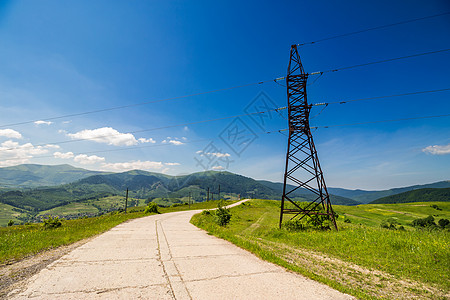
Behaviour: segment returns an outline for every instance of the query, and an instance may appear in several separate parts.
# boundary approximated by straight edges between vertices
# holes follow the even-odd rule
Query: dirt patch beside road
[[[58,248],[51,249],[23,259],[19,261],[16,261],[0,265],[0,299],[4,299],[12,291],[21,288],[24,281],[40,271],[41,270],[54,261],[60,258],[74,249],[84,244],[92,239],[93,237],[74,243],[70,245],[58,247]]]

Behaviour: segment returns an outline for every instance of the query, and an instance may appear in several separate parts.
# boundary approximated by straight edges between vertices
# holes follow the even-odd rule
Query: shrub
[[[13,220],[9,220],[8,224],[6,225],[9,227],[14,225],[14,221]]]
[[[428,216],[427,218],[419,219],[417,219],[413,220],[412,225],[413,226],[417,228],[434,227],[436,227],[436,225],[434,221],[434,217],[432,216]]]
[[[439,205],[434,204],[432,205],[431,206],[431,207],[437,210],[443,210],[437,206]]]
[[[444,228],[442,229],[446,228],[450,227],[450,221],[447,219],[441,219],[438,221],[438,225],[442,228]]]
[[[58,216],[54,217],[53,218],[50,214],[48,217],[48,218],[43,220],[43,225],[45,229],[49,229],[56,228],[60,227],[62,225],[61,221]]]
[[[283,226],[286,230],[291,231],[300,231],[305,229],[306,227],[302,221],[303,220],[296,219],[292,219],[283,223]]]
[[[220,201],[217,209],[215,212],[215,221],[218,225],[222,226],[226,226],[230,221],[232,215],[231,214],[227,208],[223,207],[223,201]]]
[[[344,221],[346,223],[351,223],[351,220],[349,218],[345,218]]]
[[[399,224],[398,221],[393,218],[388,218],[388,219],[382,222],[380,226],[382,228],[394,230],[401,229],[395,226]],[[404,231],[404,227],[402,225],[403,229]]]
[[[201,214],[202,215],[207,216],[211,215],[211,214],[210,210],[203,210]]]
[[[155,213],[159,214],[160,212],[158,210],[158,205],[156,203],[150,202],[146,208],[145,208],[144,212],[145,214],[150,213]]]

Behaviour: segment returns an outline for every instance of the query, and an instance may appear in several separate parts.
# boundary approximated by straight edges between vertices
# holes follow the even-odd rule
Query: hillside
[[[429,184],[408,186],[408,187],[395,188],[386,190],[375,191],[357,190],[351,190],[339,188],[328,188],[329,193],[340,196],[349,198],[366,204],[380,198],[398,194],[400,193],[426,188],[450,188],[450,181],[448,180]]]
[[[406,192],[386,197],[381,198],[371,202],[370,204],[389,204],[400,203],[423,202],[434,202],[438,201],[443,202],[450,202],[450,188],[425,188]]]
[[[74,167],[66,164],[62,165],[48,165],[26,164],[16,166],[0,168],[0,187],[9,188],[31,188],[43,186],[54,186],[73,182],[86,177],[98,174],[105,174],[101,172],[92,171]]]
[[[0,193],[0,202],[22,210],[26,210],[29,214],[33,215],[46,211],[55,211],[54,208],[65,208],[56,210],[68,212],[73,206],[80,209],[74,210],[74,214],[88,211],[93,213],[117,208],[119,204],[123,202],[126,190],[129,189],[129,197],[136,199],[147,199],[166,206],[175,203],[186,202],[190,192],[191,200],[195,202],[200,202],[208,200],[208,188],[209,190],[209,199],[218,199],[219,185],[221,198],[236,199],[240,196],[244,197],[281,200],[281,183],[260,182],[248,177],[227,172],[208,171],[181,176],[172,176],[136,170],[122,173],[102,174],[90,176],[71,183],[50,187],[41,187],[24,190],[11,190]],[[351,205],[360,204],[353,200],[332,195],[331,199],[334,204]],[[313,200],[312,194],[298,192],[293,200],[304,201]],[[144,200],[132,203],[141,203]]]
[[[337,205],[358,205],[362,203],[352,199],[348,197],[335,194],[331,194],[329,190],[331,203]],[[310,201],[314,200],[313,194],[305,189],[299,189],[294,192],[294,199],[298,200],[302,200],[302,199]],[[279,195],[282,195],[283,187],[283,183],[276,183],[268,181],[263,180],[257,181],[274,190],[279,192]],[[291,185],[288,185],[290,190],[295,187]],[[330,188],[327,189],[330,190]],[[272,198],[275,199],[277,198]]]

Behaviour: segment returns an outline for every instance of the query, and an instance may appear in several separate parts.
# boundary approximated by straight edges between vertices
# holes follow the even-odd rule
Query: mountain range
[[[179,176],[171,176],[163,174],[136,170],[120,173],[107,173],[87,170],[66,165],[51,166],[26,164],[13,167],[0,168],[0,204],[7,205],[7,211],[12,211],[35,215],[41,212],[79,203],[100,209],[97,202],[109,197],[116,196],[123,197],[128,188],[130,197],[155,202],[161,205],[170,205],[187,201],[187,196],[191,195],[193,201],[204,201],[209,199],[218,199],[219,189],[221,198],[236,199],[240,196],[245,197],[280,200],[284,184],[262,180],[255,180],[251,178],[228,172],[208,171]],[[382,198],[425,188],[434,189],[450,188],[450,181],[442,181],[437,183],[399,188],[381,191],[350,190],[339,188],[328,188],[332,203],[339,205],[356,205],[373,201]],[[311,193],[304,189],[299,189],[292,196],[295,201],[311,201],[315,196]],[[417,192],[413,199],[423,199],[419,195],[424,195]],[[437,193],[441,198],[446,196],[441,193]],[[390,198],[382,201],[397,201]]]

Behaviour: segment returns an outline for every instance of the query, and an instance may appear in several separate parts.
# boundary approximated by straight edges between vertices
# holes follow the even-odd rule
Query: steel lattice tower
[[[285,168],[283,192],[281,206],[279,225],[281,229],[284,214],[295,214],[291,219],[298,217],[300,219],[317,215],[328,215],[335,228],[337,228],[329,196],[313,140],[309,124],[309,116],[311,108],[307,101],[306,86],[308,75],[304,71],[296,45],[291,45],[290,58],[286,80],[288,103],[289,134]],[[293,196],[292,193],[300,189],[305,189],[309,191],[314,195],[315,199],[302,208],[292,200]],[[290,202],[294,208],[285,208],[286,201]],[[323,210],[319,211],[321,205]]]

